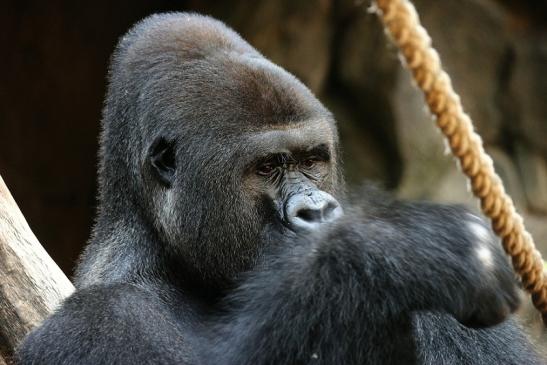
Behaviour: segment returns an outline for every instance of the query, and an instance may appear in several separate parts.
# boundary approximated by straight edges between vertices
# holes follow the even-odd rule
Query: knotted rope
[[[492,159],[484,151],[481,138],[474,130],[471,118],[464,112],[459,96],[454,92],[449,75],[442,69],[438,53],[431,45],[431,39],[420,23],[415,7],[407,0],[376,0],[373,8],[383,23],[385,29],[398,48],[417,85],[423,92],[429,109],[436,119],[436,123],[447,139],[453,154],[458,158],[461,169],[470,180],[473,193],[480,200],[482,212],[491,219],[493,229],[500,238],[505,252],[511,256],[514,269],[521,279],[523,286],[531,295],[534,305],[542,314],[543,323],[547,325],[547,279],[544,275],[544,265],[540,252],[536,249],[531,235],[525,229],[522,218],[516,211],[512,200],[506,193],[501,180],[494,170]]]

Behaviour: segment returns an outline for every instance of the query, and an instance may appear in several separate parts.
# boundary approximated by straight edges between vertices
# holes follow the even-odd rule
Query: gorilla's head
[[[149,17],[137,25],[122,39],[114,55],[110,75],[110,85],[104,113],[101,143],[99,215],[92,240],[117,241],[108,236],[119,235],[122,229],[138,245],[145,235],[150,253],[160,249],[178,258],[186,270],[209,282],[221,282],[254,265],[263,247],[274,243],[279,234],[315,229],[318,224],[335,218],[342,212],[335,198],[342,186],[337,166],[337,134],[332,116],[301,82],[284,70],[269,61],[231,30],[212,18],[189,14],[166,14]],[[149,248],[151,243],[161,247]]]

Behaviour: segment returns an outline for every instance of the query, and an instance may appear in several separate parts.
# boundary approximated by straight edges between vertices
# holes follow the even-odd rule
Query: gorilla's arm
[[[319,233],[302,238],[286,247],[263,271],[248,278],[235,297],[236,312],[226,321],[218,348],[221,357],[231,364],[321,363],[330,364],[387,363],[413,357],[410,324],[411,312],[419,310],[436,310],[449,313],[461,322],[479,325],[495,324],[507,316],[517,305],[517,295],[513,275],[505,257],[494,241],[484,223],[461,208],[423,204],[388,202],[372,210],[347,214],[341,221]]]
[[[414,314],[412,319],[413,333],[416,345],[417,364],[497,364],[510,365],[532,364],[536,365],[547,364],[536,351],[541,348],[534,348],[528,340],[519,325],[514,319],[510,319],[494,327],[471,329],[460,324],[452,317],[444,313],[420,312]]]
[[[476,357],[464,353],[470,364],[503,363],[516,364],[526,356],[530,356],[523,363],[541,363],[525,345],[526,341],[512,322],[481,330],[468,329],[444,314],[417,317],[410,314],[421,309],[450,313],[461,321],[492,323],[502,318],[516,303],[512,274],[500,250],[481,234],[482,223],[460,208],[390,203],[383,208],[359,213],[349,212],[344,219],[323,231],[295,240],[286,240],[277,254],[269,256],[265,267],[248,277],[232,298],[232,308],[220,323],[214,320],[216,331],[196,328],[185,302],[158,298],[159,288],[147,289],[127,284],[90,288],[78,291],[51,317],[25,340],[18,353],[20,364],[98,364],[105,363],[224,364],[363,364],[416,363],[436,363],[443,359],[459,359],[466,350],[481,351]],[[519,349],[509,342],[518,338]]]

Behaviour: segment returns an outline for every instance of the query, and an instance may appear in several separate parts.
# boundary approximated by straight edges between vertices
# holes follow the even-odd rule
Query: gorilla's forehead
[[[239,136],[240,141],[244,142],[243,146],[245,150],[252,151],[254,155],[258,154],[281,153],[291,153],[309,150],[321,145],[327,148],[331,151],[336,143],[336,135],[331,122],[325,119],[311,120],[294,124],[289,124],[282,127],[278,126],[268,126],[262,130],[248,131]]]

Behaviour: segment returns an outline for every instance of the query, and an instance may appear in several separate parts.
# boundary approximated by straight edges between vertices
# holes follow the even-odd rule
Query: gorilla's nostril
[[[329,202],[323,211],[323,220],[326,221],[331,221],[337,218],[341,215],[341,209],[338,203],[336,202]]]
[[[308,222],[312,223],[313,222],[320,222],[322,219],[322,215],[321,210],[315,209],[303,209],[299,210],[296,216],[301,219]]]

